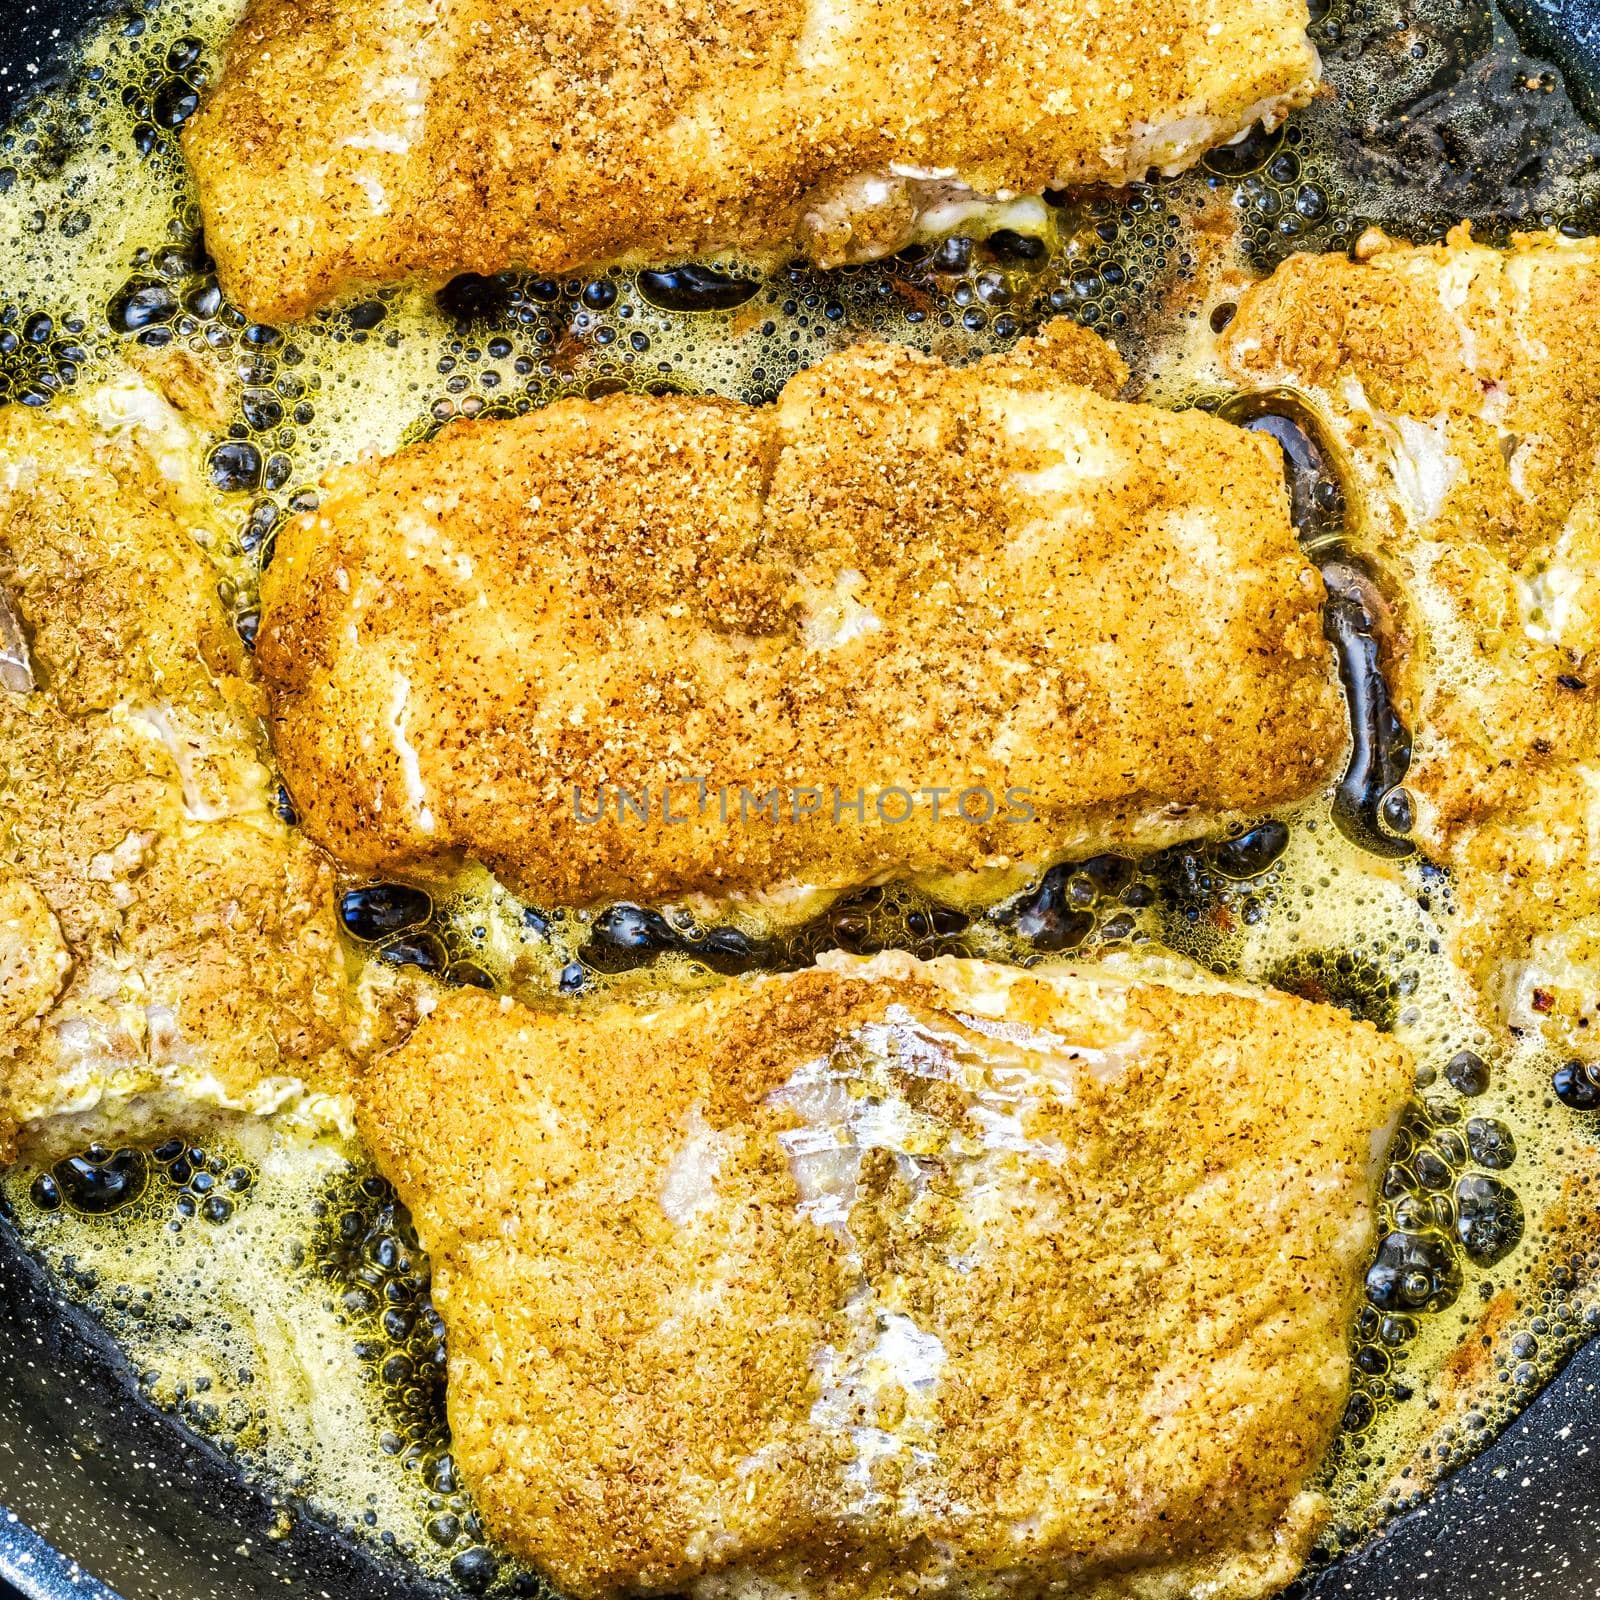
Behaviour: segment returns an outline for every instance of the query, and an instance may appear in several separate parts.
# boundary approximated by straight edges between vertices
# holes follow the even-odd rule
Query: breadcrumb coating
[[[1587,1055],[1600,1046],[1590,1030],[1600,953],[1600,480],[1600,244],[1552,235],[1520,235],[1507,252],[1475,244],[1464,224],[1440,244],[1415,249],[1369,234],[1356,260],[1298,255],[1244,296],[1222,347],[1232,375],[1251,386],[1286,384],[1304,392],[1328,421],[1353,491],[1353,538],[1390,576],[1397,600],[1393,675],[1416,746],[1406,785],[1418,802],[1418,837],[1430,855],[1453,869],[1460,906],[1453,937],[1461,961],[1493,991],[1516,1026],[1545,1025]]]
[[[262,694],[217,591],[217,573],[192,535],[206,526],[194,440],[175,411],[143,384],[122,380],[39,412],[15,405],[0,412],[0,585],[27,638],[33,689],[0,692],[0,1144],[8,1144],[19,1123],[145,1092],[172,1088],[217,1103],[269,1106],[296,1084],[331,1092],[348,1088],[349,1061],[342,1035],[345,972],[334,921],[331,867],[272,812]]]
[[[1273,124],[1314,94],[1320,73],[1303,0],[981,0],[682,0],[668,7],[509,0],[253,0],[230,42],[219,80],[183,134],[210,247],[226,292],[255,318],[291,320],[347,290],[415,276],[436,285],[463,271],[490,274],[512,266],[555,274],[627,257],[656,262],[730,248],[804,251],[825,265],[890,253],[922,231],[955,226],[980,197],[1035,193],[1050,186],[1140,180],[1152,166],[1175,172],[1261,119]]]
[[[1320,623],[1321,580],[1297,547],[1272,446],[1201,413],[1172,414],[1103,397],[1119,372],[1094,336],[1062,323],[1013,354],[957,370],[901,348],[860,346],[791,379],[774,407],[627,395],[557,404],[520,419],[452,425],[433,442],[332,474],[317,509],[285,527],[263,585],[258,660],[273,695],[276,751],[308,832],[343,861],[372,872],[428,875],[470,856],[538,902],[584,905],[623,897],[723,896],[1013,865],[1067,850],[1173,839],[1316,790],[1346,745],[1343,708]]]
[[[942,1593],[1083,1600],[1242,1600],[1274,1592],[1298,1571],[1325,1512],[1307,1481],[1336,1430],[1347,1393],[1349,1328],[1372,1235],[1373,1192],[1385,1142],[1413,1081],[1404,1049],[1338,1010],[1218,981],[1183,964],[1010,967],[894,953],[745,981],[650,1011],[618,1005],[583,1018],[532,1012],[475,992],[453,992],[398,1051],[373,1061],[358,1086],[358,1126],[416,1220],[449,1338],[448,1404],[454,1455],[493,1534],[580,1600],[625,1592],[855,1597]]]

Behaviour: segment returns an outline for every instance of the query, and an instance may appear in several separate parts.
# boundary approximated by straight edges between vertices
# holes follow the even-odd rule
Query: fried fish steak
[[[1315,790],[1345,746],[1345,720],[1318,614],[1324,591],[1291,531],[1280,469],[1267,443],[1210,417],[1119,403],[1068,379],[1113,380],[1105,345],[1064,323],[1016,354],[955,370],[906,349],[862,346],[792,378],[774,407],[627,395],[558,404],[520,419],[454,426],[432,442],[333,474],[318,509],[285,527],[263,586],[258,660],[273,694],[276,751],[308,832],[341,859],[371,872],[426,873],[466,854],[537,900],[589,905],[617,895],[756,894],[800,884],[835,887],[900,872],[967,872],[1126,839],[1165,839]]]
[[[15,406],[0,412],[0,580],[19,664],[0,691],[0,1146],[25,1122],[164,1089],[219,1103],[265,1109],[294,1095],[347,1089],[349,1060],[341,1032],[344,967],[334,923],[332,869],[272,811],[263,696],[218,590],[218,573],[191,532],[207,526],[194,435],[176,411],[140,380],[127,377],[39,412]]]
[[[1463,963],[1495,991],[1514,1026],[1541,1024],[1587,1055],[1599,1048],[1600,934],[1600,517],[1600,244],[1548,235],[1522,236],[1505,252],[1474,244],[1464,226],[1439,245],[1415,249],[1369,235],[1358,260],[1298,255],[1243,298],[1222,347],[1231,375],[1253,387],[1285,385],[1305,393],[1331,429],[1352,496],[1351,542],[1372,557],[1395,596],[1393,680],[1415,748],[1406,786],[1417,800],[1419,841],[1454,873],[1460,906],[1453,935]]]
[[[1273,124],[1315,92],[1319,76],[1304,0],[1013,0],[767,0],[759,5],[703,0],[656,7],[521,0],[252,0],[227,49],[219,80],[183,136],[211,249],[228,295],[258,319],[294,319],[348,289],[416,276],[428,282],[516,267],[555,274],[628,256],[657,262],[729,247],[805,250],[824,265],[881,255],[982,212],[985,199],[1080,183],[1137,181],[1153,166],[1175,172],[1260,119]]]
[[[580,1600],[626,1592],[839,1596],[943,1593],[1228,1600],[1274,1592],[1299,1569],[1325,1511],[1308,1481],[1339,1423],[1348,1381],[1347,1335],[1373,1233],[1373,1188],[1389,1131],[1414,1081],[1402,1048],[1338,1011],[1167,964],[1016,968],[893,953],[737,983],[651,1011],[616,1006],[585,1018],[536,1013],[476,992],[451,994],[396,1052],[374,1059],[357,1085],[357,1125],[416,1218],[449,1340],[448,1407],[455,1457],[493,1533]]]

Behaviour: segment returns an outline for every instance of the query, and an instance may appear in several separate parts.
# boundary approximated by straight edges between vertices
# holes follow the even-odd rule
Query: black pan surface
[[[90,1320],[64,1305],[0,1216],[0,1600],[316,1600],[438,1600],[445,1592],[373,1556],[244,1481],[224,1458],[142,1403],[122,1356]],[[1491,1446],[1367,1549],[1293,1587],[1287,1600],[1600,1600],[1600,1339],[1581,1349],[1539,1399]],[[1526,202],[1514,211],[1536,223],[1550,162],[1563,166],[1562,181],[1595,194],[1600,217],[1600,142],[1527,157],[1528,129],[1497,115],[1493,64],[1462,62],[1463,81],[1477,80],[1477,109],[1446,96],[1412,123],[1412,135],[1448,148],[1453,130],[1474,138],[1473,169],[1444,175],[1448,213],[1490,216],[1497,210],[1479,197],[1484,173],[1503,201],[1510,161]],[[77,37],[115,8],[101,0],[0,0],[0,122],[61,71]],[[1600,0],[1504,0],[1504,14],[1526,50],[1558,63],[1574,101],[1600,127]],[[1490,20],[1486,0],[1400,0],[1401,21],[1460,13],[1461,38],[1479,35]]]

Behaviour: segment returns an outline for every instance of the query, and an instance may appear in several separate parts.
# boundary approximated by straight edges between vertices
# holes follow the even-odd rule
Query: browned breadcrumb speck
[[[660,261],[726,247],[805,248],[824,262],[880,254],[904,244],[917,215],[960,191],[1032,193],[1053,185],[1139,180],[1151,166],[1177,170],[1262,117],[1272,122],[1313,95],[1319,74],[1303,0],[979,0],[688,0],[647,7],[499,0],[253,0],[229,45],[221,77],[184,133],[208,240],[227,294],[254,316],[271,321],[298,317],[343,290],[417,275],[432,282],[516,266],[554,274],[627,256]]]
[[[1382,1138],[1413,1082],[1404,1049],[1342,1013],[1283,995],[1102,967],[1013,968],[894,954],[746,981],[647,1013],[619,1005],[582,1019],[534,1013],[477,993],[452,993],[397,1052],[374,1061],[358,1083],[358,1125],[429,1248],[450,1350],[448,1403],[454,1454],[493,1534],[582,1600],[629,1591],[731,1595],[754,1574],[786,1593],[850,1597],[924,1593],[960,1575],[961,1592],[1085,1600],[1241,1600],[1275,1591],[1298,1571],[1325,1511],[1306,1483],[1338,1425]]]
[[[1418,799],[1418,839],[1454,872],[1462,914],[1452,923],[1456,951],[1519,1025],[1533,1025],[1523,993],[1536,983],[1559,997],[1544,1025],[1587,1054],[1600,1048],[1594,977],[1600,973],[1600,479],[1600,244],[1548,235],[1521,236],[1507,253],[1474,244],[1464,225],[1441,244],[1414,249],[1368,234],[1358,260],[1298,255],[1243,298],[1222,347],[1230,372],[1249,385],[1289,384],[1305,392],[1330,423],[1353,491],[1353,535],[1387,573],[1400,601],[1395,679],[1416,746],[1406,785]]]
[[[432,443],[332,474],[318,510],[285,527],[263,585],[258,660],[274,695],[275,745],[307,831],[344,861],[377,872],[427,871],[466,853],[532,897],[561,903],[864,882],[885,871],[964,870],[1067,850],[1193,834],[1225,814],[1300,798],[1323,782],[1345,743],[1343,712],[1320,622],[1321,580],[1296,546],[1274,446],[1212,418],[1116,402],[1068,380],[1113,381],[1112,357],[1093,336],[1062,323],[1016,354],[956,370],[907,350],[863,345],[792,379],[772,409],[714,400],[625,396],[555,405],[521,419],[454,426]],[[944,810],[839,812],[830,795],[796,822],[795,789],[945,788]],[[603,821],[588,824],[600,783],[653,797],[648,825],[611,799]],[[741,820],[739,789],[784,792],[786,821]],[[996,798],[991,822],[951,820],[957,792],[978,785]],[[1030,790],[1033,822],[1005,822],[1011,788]],[[663,822],[658,798],[669,783],[676,817]],[[706,806],[681,779],[706,779]]]

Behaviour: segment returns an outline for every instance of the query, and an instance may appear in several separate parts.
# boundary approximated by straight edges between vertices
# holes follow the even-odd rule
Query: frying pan
[[[136,1380],[115,1345],[82,1313],[64,1303],[0,1215],[0,1600],[426,1600],[449,1592],[391,1564],[301,1511],[293,1520],[269,1492],[246,1482],[224,1457],[139,1399]],[[1382,1536],[1338,1564],[1300,1581],[1283,1600],[1600,1600],[1600,1338],[1583,1347],[1514,1425]],[[1465,169],[1443,172],[1416,214],[1490,217],[1484,182],[1517,156],[1522,216],[1540,217],[1549,151],[1530,160],[1523,144],[1529,132],[1503,111],[1489,67],[1477,75],[1476,89],[1452,105],[1447,91],[1428,113],[1434,120],[1408,118],[1406,136],[1457,149],[1464,129],[1475,142]],[[112,9],[104,0],[0,0],[0,121],[61,70],[77,38]],[[1555,61],[1575,102],[1600,123],[1600,0],[1505,0],[1502,22],[1515,28],[1523,49]],[[1557,153],[1567,178],[1597,197],[1594,218],[1600,218],[1600,135],[1591,147]],[[1424,13],[1434,28],[1455,0],[1398,0],[1402,19]],[[1460,0],[1463,23],[1475,19],[1481,35],[1486,0]],[[1465,63],[1459,81],[1472,88],[1473,63]]]

